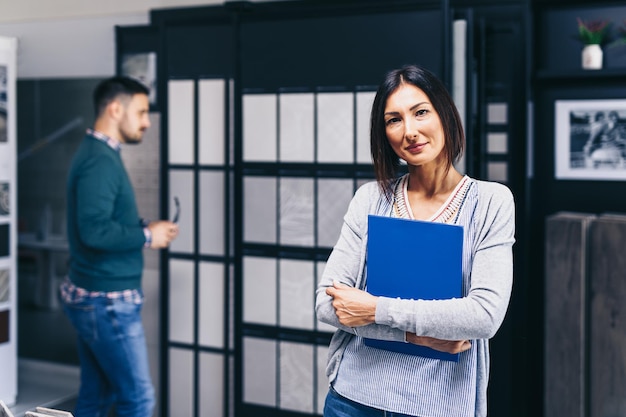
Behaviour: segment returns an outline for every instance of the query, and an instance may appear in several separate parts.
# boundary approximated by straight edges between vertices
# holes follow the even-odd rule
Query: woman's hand
[[[438,351],[454,354],[463,352],[471,348],[471,344],[468,340],[456,341],[450,341],[424,336],[417,336],[416,334],[407,332],[406,337],[407,342],[431,348]]]
[[[375,322],[375,317],[377,298],[369,293],[341,283],[334,281],[333,286],[326,289],[326,294],[333,298],[332,304],[340,323],[345,326],[352,327],[364,326]]]

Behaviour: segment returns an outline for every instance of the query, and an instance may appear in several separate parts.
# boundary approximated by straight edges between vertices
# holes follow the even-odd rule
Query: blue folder
[[[367,277],[367,291],[373,295],[407,299],[441,299],[460,298],[462,294],[462,266],[463,232],[462,226],[424,221],[368,215]],[[426,347],[403,342],[378,340],[365,338],[364,342],[367,346],[404,353],[458,362],[459,355],[442,352]]]

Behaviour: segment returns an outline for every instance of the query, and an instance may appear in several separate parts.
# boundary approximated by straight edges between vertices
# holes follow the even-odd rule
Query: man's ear
[[[115,99],[108,104],[106,110],[108,116],[116,120],[120,118],[123,113],[123,106],[120,100]]]

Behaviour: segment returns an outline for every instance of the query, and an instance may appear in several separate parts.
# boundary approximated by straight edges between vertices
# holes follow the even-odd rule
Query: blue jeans
[[[154,390],[150,377],[146,343],[140,314],[142,305],[120,299],[109,299],[105,297],[87,297],[73,303],[63,303],[64,311],[77,331],[78,341],[78,351],[81,367],[80,387],[74,417],[107,417],[110,408],[114,406],[117,417],[151,417],[155,403]]]
[[[405,414],[390,412],[363,405],[354,401],[348,399],[340,395],[330,386],[325,402],[323,414],[324,417],[412,417]]]

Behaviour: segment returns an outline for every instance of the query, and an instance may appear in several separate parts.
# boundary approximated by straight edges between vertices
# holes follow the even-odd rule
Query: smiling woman
[[[489,363],[489,341],[499,329],[508,307],[512,283],[512,248],[514,241],[514,205],[511,191],[501,184],[476,180],[460,174],[453,165],[464,149],[464,135],[460,118],[452,99],[441,82],[430,72],[418,66],[407,66],[390,72],[378,89],[371,112],[371,149],[377,181],[368,183],[358,189],[346,213],[340,237],[328,260],[317,290],[316,311],[319,320],[336,328],[329,349],[327,375],[331,384],[324,410],[324,417],[380,415],[381,410],[401,416],[486,416]],[[371,295],[367,290],[368,219],[370,215],[452,224],[463,227],[462,297],[442,300],[421,300],[409,295],[397,298]],[[453,366],[449,361],[372,347],[364,339],[375,339],[411,343],[447,353],[458,354],[459,360]],[[407,272],[422,280],[436,280],[416,262],[415,267]],[[406,162],[408,173],[398,178],[400,162]],[[403,245],[396,248],[413,256],[414,247]],[[415,243],[428,244],[423,235],[414,235]],[[380,386],[393,386],[394,395],[390,395]],[[395,242],[371,242],[378,245],[393,245]]]

